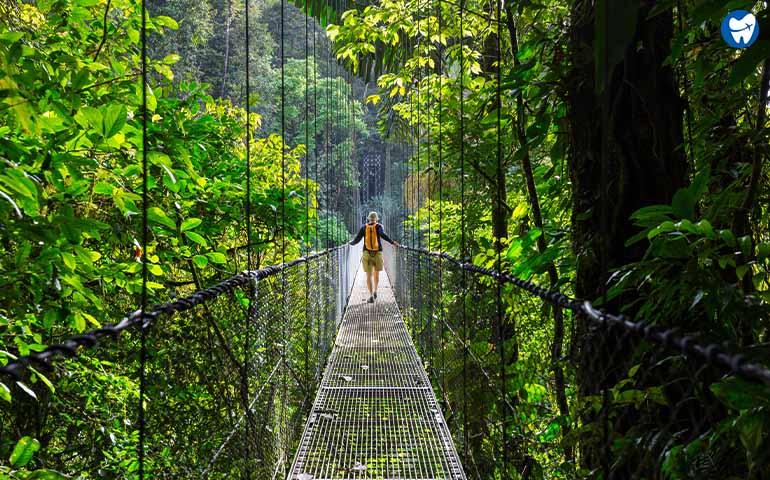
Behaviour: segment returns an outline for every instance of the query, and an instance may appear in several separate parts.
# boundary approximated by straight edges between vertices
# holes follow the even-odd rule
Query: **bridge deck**
[[[373,304],[366,303],[367,295],[364,271],[359,271],[339,332],[296,455],[288,480],[375,479],[424,480],[465,480],[465,476],[441,411],[438,406],[426,372],[409,336],[385,272],[381,272],[378,300]]]

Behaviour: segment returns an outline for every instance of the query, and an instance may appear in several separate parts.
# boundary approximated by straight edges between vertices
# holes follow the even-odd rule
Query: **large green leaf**
[[[36,470],[27,476],[25,480],[66,480],[70,478],[56,471],[47,469],[39,469],[41,470]]]
[[[106,108],[103,117],[103,134],[105,138],[111,137],[118,133],[122,129],[126,122],[127,116],[127,110],[124,104],[113,104]]]
[[[753,73],[758,73],[758,67],[765,59],[770,58],[770,40],[763,40],[758,41],[753,45],[744,51],[739,59],[734,65],[731,71],[728,83],[728,87],[736,87]]]
[[[28,436],[24,436],[18,441],[11,454],[9,461],[12,466],[18,467],[22,467],[26,465],[30,462],[34,455],[40,448],[40,444],[38,440]]]
[[[185,231],[184,234],[187,238],[199,245],[200,245],[207,248],[208,244],[205,238],[199,234],[195,232],[189,231]]]
[[[733,409],[738,410],[744,410],[760,406],[770,406],[770,387],[756,383],[747,381],[737,377],[730,377],[722,381],[711,386],[711,390],[724,404]]]
[[[200,225],[201,225],[202,221],[201,219],[197,218],[188,218],[183,221],[181,225],[181,231],[185,232],[186,231],[194,229]]]
[[[158,207],[150,207],[148,210],[148,220],[158,223],[167,227],[173,230],[176,228],[174,221],[167,216],[163,210]]]
[[[675,194],[672,201],[672,207],[675,214],[681,218],[688,219],[692,219],[694,215],[697,198],[689,189],[680,189]]]
[[[4,383],[0,382],[0,399],[1,399],[9,403],[11,403],[12,399],[9,387],[7,387]]]
[[[211,262],[218,264],[224,264],[226,261],[226,257],[223,253],[217,252],[212,252],[205,255],[211,260]]]
[[[207,266],[209,261],[207,257],[202,255],[194,255],[193,260],[194,264],[199,268],[203,268]]]

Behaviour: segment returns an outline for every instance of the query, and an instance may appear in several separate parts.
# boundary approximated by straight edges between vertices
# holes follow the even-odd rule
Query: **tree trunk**
[[[575,0],[571,10],[570,48],[574,63],[568,78],[568,104],[571,133],[570,173],[573,191],[573,240],[577,263],[576,296],[593,300],[602,295],[610,270],[640,259],[644,253],[644,245],[626,247],[624,242],[637,232],[629,219],[634,211],[648,205],[670,203],[675,192],[687,184],[687,162],[681,146],[683,139],[683,108],[672,67],[663,63],[669,55],[673,31],[673,14],[670,8],[648,18],[655,2],[640,2],[634,36],[627,46],[623,59],[608,76],[607,90],[602,99],[595,90],[595,1]],[[625,348],[621,338],[611,331],[594,329],[582,315],[578,320],[577,329],[579,394],[583,397],[600,394],[626,372],[630,348]],[[583,464],[589,469],[609,464],[609,448],[594,439],[587,439],[581,446]],[[617,311],[617,304],[609,304],[608,309]]]

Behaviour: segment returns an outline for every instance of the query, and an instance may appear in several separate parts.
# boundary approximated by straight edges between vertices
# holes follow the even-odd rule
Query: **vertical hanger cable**
[[[320,163],[318,155],[318,86],[317,82],[318,74],[318,66],[316,54],[316,39],[317,33],[314,26],[312,40],[312,48],[313,68],[312,72],[313,88],[313,149],[314,171],[314,179],[316,183],[316,207],[314,249],[320,249],[319,239],[320,231],[320,198],[322,193],[321,182],[319,174],[319,167]]]
[[[507,415],[506,402],[507,398],[506,385],[506,360],[504,330],[503,320],[504,322],[502,299],[502,283],[496,280],[496,309],[498,329],[500,364],[499,374],[501,379],[500,386],[501,401],[500,411],[502,416],[501,423],[502,477],[507,477],[507,459],[508,455],[506,435],[507,431],[506,419]],[[502,52],[502,13],[501,4],[503,0],[496,0],[497,27],[496,38],[497,57],[496,82],[496,104],[497,108],[496,123],[496,154],[498,177],[502,174],[503,167],[502,140],[502,94],[501,90],[503,61]],[[496,268],[498,272],[502,271],[502,238],[496,238]],[[503,210],[503,185],[497,185],[497,203],[498,215]]]
[[[148,178],[149,174],[148,163],[148,93],[147,26],[147,0],[141,0],[141,71],[142,87],[141,91],[142,99],[142,155],[141,159],[142,165],[142,238],[140,255],[142,268],[141,272],[142,278],[141,297],[142,325],[140,337],[139,396],[138,414],[139,434],[137,449],[139,479],[144,480],[145,468],[144,462],[145,452],[146,423],[144,403],[146,390],[147,331],[144,315],[146,311],[148,302],[148,269],[146,261],[149,237],[148,212],[149,197],[148,190]]]
[[[245,24],[245,108],[246,115],[245,150],[246,187],[245,198],[247,270],[254,270],[252,250],[251,197],[251,140],[252,130],[251,126],[250,75],[250,22],[249,1],[245,0],[244,4]],[[247,415],[245,427],[246,438],[250,438],[251,426],[249,411],[249,378],[248,374],[250,357],[249,350],[251,340],[250,336],[252,320],[256,302],[256,290],[254,282],[249,282],[248,295],[249,300],[246,313],[246,329],[244,337],[244,363],[242,367],[242,379],[243,387],[242,399],[244,411]],[[247,457],[246,478],[251,478],[249,467],[251,463],[250,458],[249,444],[247,439],[245,453]]]
[[[439,196],[438,223],[438,249],[439,253],[443,253],[443,169],[443,58],[444,52],[442,40],[443,30],[442,0],[438,0],[438,7],[437,16],[439,43],[438,48],[437,70],[439,78],[438,97],[438,174]],[[438,286],[439,284],[439,306],[441,318],[440,350],[441,354],[441,368],[440,381],[442,396],[445,389],[445,332],[443,297],[443,261],[439,261]]]
[[[332,56],[331,49],[331,44],[329,44],[329,51],[327,57],[326,81],[325,96],[325,123],[326,127],[324,153],[325,151],[326,181],[325,209],[327,215],[325,228],[326,232],[326,249],[332,245],[329,228],[332,220],[332,196],[333,198],[331,170],[332,166],[331,158],[331,130],[332,126],[331,117],[332,93],[333,82],[331,60]]]
[[[415,102],[417,108],[415,134],[416,156],[416,178],[417,182],[415,222],[417,231],[417,247],[421,249],[421,228],[422,228],[420,216],[421,198],[421,106],[422,68],[418,64],[417,71],[416,94]],[[415,51],[419,58],[421,54],[420,49],[422,45],[420,28],[421,26],[420,12],[418,8],[417,13],[417,29],[416,33],[417,41],[417,47]],[[418,291],[421,286],[418,285]]]
[[[459,116],[460,168],[461,206],[460,210],[461,216],[461,258],[463,262],[467,262],[465,201],[465,163],[464,158],[465,154],[464,141],[464,93],[465,59],[464,49],[465,45],[464,34],[464,10],[465,0],[460,0],[459,16],[460,34],[460,52],[459,57],[460,61],[459,78]],[[467,282],[465,268],[461,274],[461,285],[462,291],[461,300],[462,306],[461,310],[462,314],[463,346],[463,379],[462,383],[463,399],[463,450],[466,459],[469,455],[468,446],[469,441],[467,397],[468,351],[467,342],[468,336],[466,307],[467,287]]]
[[[305,82],[304,86],[305,106],[305,167],[305,229],[303,243],[303,252],[306,257],[310,252],[310,177],[309,122],[310,118],[309,113],[310,108],[309,101],[309,25],[310,19],[309,0],[305,0],[304,10],[305,18],[304,46],[305,60]],[[309,371],[310,355],[310,264],[305,261],[305,315],[304,338],[304,378],[305,388],[308,393],[307,399],[309,400],[310,386]]]
[[[281,167],[281,203],[280,207],[281,215],[281,264],[286,263],[286,239],[287,235],[286,212],[286,125],[285,112],[286,108],[285,81],[285,16],[286,0],[280,0],[280,7],[280,123]],[[288,386],[287,343],[289,339],[289,333],[288,318],[286,310],[286,270],[281,269],[281,320],[282,330],[281,353],[283,365],[282,383],[281,428],[281,437],[282,443],[281,463],[286,471],[288,467],[287,457],[288,443],[288,430],[286,417],[288,396]]]

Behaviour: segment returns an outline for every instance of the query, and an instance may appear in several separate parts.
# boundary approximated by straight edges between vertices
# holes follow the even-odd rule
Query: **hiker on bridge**
[[[363,237],[364,241],[362,260],[362,266],[367,275],[367,285],[370,295],[367,303],[373,303],[377,296],[377,292],[379,280],[379,273],[384,267],[381,239],[385,240],[395,246],[399,246],[398,242],[393,240],[385,234],[382,225],[378,222],[379,218],[377,213],[373,211],[368,214],[368,222],[362,226],[355,237],[350,243],[350,245],[356,245]]]

